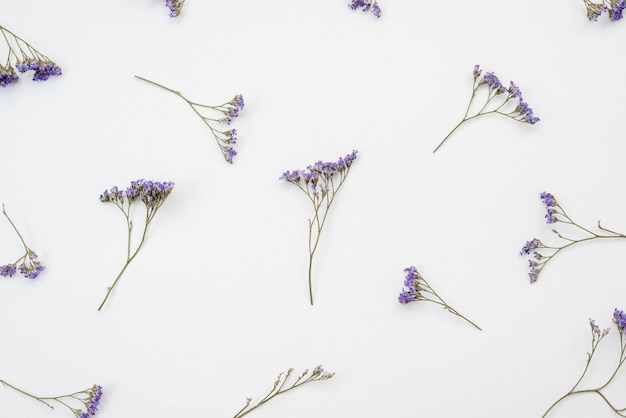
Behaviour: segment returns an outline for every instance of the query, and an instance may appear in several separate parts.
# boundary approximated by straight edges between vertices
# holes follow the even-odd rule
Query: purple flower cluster
[[[519,121],[526,122],[532,124],[540,121],[540,119],[534,115],[533,109],[523,100],[522,93],[518,86],[511,80],[509,86],[507,89],[493,72],[486,72],[481,80],[479,81],[478,86],[487,85],[492,93],[496,95],[508,93],[507,101],[514,98],[516,98],[520,101],[514,111],[505,115],[513,118]],[[478,65],[475,65],[474,70],[474,78],[475,80],[481,75],[482,71]]]
[[[242,111],[245,106],[243,96],[240,94],[234,97],[231,101],[225,104],[226,109],[226,117],[225,121],[229,124],[231,123],[232,119],[238,117],[240,112]]]
[[[607,0],[602,3],[594,3],[589,0],[584,0],[587,10],[587,16],[590,21],[597,21],[600,15],[608,11],[609,19],[612,21],[617,21],[623,19],[623,12],[626,8],[626,0]]]
[[[0,86],[2,87],[6,87],[9,85],[17,82],[19,78],[16,74],[12,67],[5,68],[4,66],[0,65]]]
[[[37,259],[37,254],[29,250],[27,257],[24,258],[25,261],[19,266],[19,272],[27,278],[32,279],[36,279],[39,275],[45,268]]]
[[[88,392],[89,398],[85,402],[85,406],[87,410],[81,413],[77,418],[87,418],[90,416],[94,416],[98,408],[99,404],[102,394],[102,387],[99,385],[94,385]]]
[[[19,78],[11,64],[13,62],[16,69],[21,73],[28,71],[34,71],[33,81],[43,81],[52,76],[58,76],[62,74],[61,68],[57,66],[54,62],[38,51],[30,44],[4,27],[0,26],[0,32],[9,50],[6,66],[0,65],[0,86],[5,87],[18,81]]]
[[[520,252],[520,255],[526,254],[529,255],[531,254],[529,253],[537,248],[543,247],[543,245],[539,239],[535,238],[530,241],[527,241]]]
[[[600,328],[593,319],[590,319],[590,324],[594,340],[598,340],[602,338],[607,335],[610,331],[610,327],[602,330]]]
[[[352,10],[356,10],[361,7],[363,12],[371,11],[377,18],[381,18],[382,12],[376,0],[372,1],[373,0],[352,0],[352,3],[347,6]]]
[[[46,81],[49,77],[62,75],[62,70],[54,62],[48,61],[44,61],[32,59],[29,59],[24,61],[18,62],[16,65],[17,70],[21,73],[24,73],[31,70],[35,72],[33,78],[34,81]]]
[[[136,181],[131,181],[131,186],[123,190],[118,189],[116,186],[104,191],[100,196],[101,202],[112,202],[121,205],[126,201],[130,204],[134,200],[139,199],[149,208],[161,205],[163,201],[167,198],[173,189],[175,184],[169,181],[163,182],[158,182],[141,179]]]
[[[237,154],[236,150],[231,146],[237,143],[237,129],[232,129],[221,133],[222,138],[216,135],[216,138],[221,148],[223,154],[226,161],[232,164],[233,163],[233,159]],[[229,102],[218,108],[227,116],[219,122],[226,122],[229,126],[233,119],[238,117],[245,106],[244,100],[242,95],[238,94]]]
[[[169,17],[176,17],[180,15],[182,7],[183,7],[185,0],[166,0],[166,7],[168,7],[170,11]]]
[[[312,165],[309,165],[305,170],[285,171],[279,178],[279,180],[284,180],[298,185],[302,179],[305,184],[309,186],[314,195],[318,197],[320,190],[323,197],[328,190],[324,187],[327,187],[326,180],[330,180],[334,174],[343,172],[350,168],[357,156],[358,151],[354,150],[349,154],[335,162],[325,162],[319,161]],[[320,178],[326,181],[320,182]]]
[[[619,330],[621,334],[626,334],[626,314],[621,310],[615,309],[613,314],[615,323],[617,324],[618,330]]]
[[[546,207],[547,212],[545,216],[547,224],[552,224],[557,222],[559,219],[554,216],[557,212],[555,208],[557,208],[558,204],[556,200],[552,194],[543,192],[539,195]]]
[[[403,289],[398,298],[399,303],[404,304],[414,301],[418,300],[421,296],[420,290],[422,290],[419,281],[421,277],[414,266],[410,266],[403,270],[408,273],[405,278],[404,285],[407,289]]]

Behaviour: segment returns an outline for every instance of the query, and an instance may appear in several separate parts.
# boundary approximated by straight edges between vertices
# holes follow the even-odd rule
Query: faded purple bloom
[[[590,318],[590,325],[592,329],[593,335],[594,333],[594,338],[602,338],[607,335],[610,331],[610,327],[603,330],[602,331],[592,318],[591,320]]]
[[[535,261],[529,260],[529,264],[530,270],[529,274],[530,282],[531,284],[536,282],[538,278],[539,272],[536,268],[537,267],[537,263]]]
[[[0,266],[0,276],[7,277],[13,277],[17,270],[15,265],[11,264],[7,264],[7,265]]]
[[[585,1],[585,2],[587,9],[587,16],[590,21],[597,21],[598,17],[603,13],[607,11],[608,9],[605,4],[600,4],[592,3],[589,1]]]
[[[186,0],[166,0],[166,7],[168,7],[170,11],[169,17],[176,17],[180,15],[182,7],[185,1]]]
[[[377,18],[381,18],[382,12],[376,0],[372,1],[373,0],[353,0],[348,6],[351,10],[356,10],[360,7],[363,12],[371,11]]]

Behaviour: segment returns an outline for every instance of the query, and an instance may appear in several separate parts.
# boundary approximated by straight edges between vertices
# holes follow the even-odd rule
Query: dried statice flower
[[[214,137],[226,161],[232,164],[234,156],[238,155],[233,147],[237,141],[237,129],[228,129],[224,130],[218,125],[225,124],[230,125],[233,119],[238,117],[245,105],[243,97],[241,94],[236,95],[229,101],[220,105],[214,106],[201,104],[191,101],[185,97],[178,91],[169,88],[162,85],[138,76],[134,76],[137,78],[169,91],[175,94],[185,101],[201,119],[210,130]]]
[[[328,213],[337,193],[343,185],[352,164],[356,158],[358,152],[356,150],[335,162],[325,162],[319,161],[303,170],[286,171],[278,178],[293,184],[306,194],[313,206],[313,218],[308,220],[309,226],[309,236],[308,240],[309,256],[308,281],[309,286],[310,302],[313,306],[312,275],[312,268],[313,260]]]
[[[273,387],[268,394],[254,405],[252,403],[252,398],[247,398],[245,406],[234,415],[234,418],[241,418],[259,407],[275,397],[288,391],[310,382],[326,380],[333,377],[334,373],[324,371],[322,366],[317,366],[310,374],[308,369],[303,372],[293,383],[287,386],[286,385],[292,373],[293,369],[289,369],[285,372],[280,374],[274,383]]]
[[[25,277],[31,279],[36,279],[45,268],[38,259],[37,255],[26,243],[16,226],[8,215],[5,208],[4,203],[2,207],[3,211],[3,214],[7,219],[18,236],[24,248],[25,253],[14,262],[0,266],[0,276],[7,277],[12,277],[18,270]]]
[[[4,64],[0,63],[0,86],[4,87],[17,82],[19,78],[15,70],[21,73],[34,70],[33,81],[44,81],[53,76],[58,76],[62,74],[61,68],[57,66],[54,62],[35,48],[29,43],[6,28],[0,25],[0,31],[8,49],[7,58]]]
[[[551,193],[541,192],[540,197],[546,207],[546,213],[545,218],[547,224],[554,224],[558,223],[568,225],[574,230],[581,234],[581,238],[573,238],[563,235],[555,229],[551,229],[564,243],[557,246],[547,246],[540,240],[536,238],[526,242],[520,251],[520,255],[531,255],[532,257],[528,262],[530,270],[529,274],[530,282],[535,283],[546,265],[550,261],[561,251],[577,243],[589,241],[597,239],[605,239],[626,238],[626,235],[607,229],[598,220],[597,227],[600,232],[594,232],[590,228],[586,228],[577,223],[567,214],[554,196]]]
[[[132,181],[130,186],[124,190],[119,189],[116,187],[106,190],[100,196],[100,200],[105,203],[112,203],[120,209],[125,217],[128,234],[127,241],[126,262],[111,286],[107,288],[107,294],[97,310],[100,311],[124,272],[130,263],[136,256],[144,243],[147,235],[148,228],[158,211],[174,188],[174,183],[169,181],[163,182],[158,182],[141,179],[136,181]],[[131,208],[136,201],[141,201],[145,207],[145,220],[140,241],[136,248],[132,251],[131,244],[131,239],[133,227]]]
[[[185,0],[166,0],[166,7],[168,7],[170,11],[169,17],[176,17],[180,15],[181,11],[182,8],[185,2]]]
[[[410,266],[403,270],[407,273],[404,283],[405,289],[404,287],[398,298],[399,303],[404,304],[417,301],[429,301],[439,305],[451,313],[465,320],[479,330],[483,331],[479,326],[461,314],[449,305],[443,300],[420,274],[414,266]]]
[[[583,0],[587,10],[587,16],[590,21],[597,21],[600,15],[608,11],[610,21],[617,21],[623,19],[623,12],[626,7],[626,0],[602,0],[602,3],[595,3],[589,0]]]
[[[492,114],[499,114],[520,122],[528,123],[532,125],[540,121],[538,117],[534,116],[534,112],[522,98],[522,94],[518,86],[511,80],[509,87],[505,87],[493,72],[486,72],[483,74],[478,64],[474,66],[473,77],[474,81],[470,100],[464,116],[460,122],[453,128],[435,149],[433,152],[437,151],[462,124],[477,117]],[[474,101],[477,97],[477,92],[482,89],[486,97],[484,103],[480,105],[475,104]]]
[[[347,6],[351,9],[354,10],[360,9],[364,12],[371,11],[377,18],[381,18],[382,12],[376,0],[372,1],[373,0],[354,0]]]
[[[65,395],[50,397],[42,397],[36,396],[24,390],[10,384],[4,380],[0,380],[3,385],[40,402],[52,409],[58,405],[66,407],[74,414],[75,418],[87,418],[96,414],[102,395],[102,387],[98,385],[94,385],[90,388],[77,392]]]
[[[609,328],[601,330],[594,320],[590,319],[590,325],[592,337],[591,347],[591,351],[587,353],[587,359],[586,364],[581,375],[572,388],[566,394],[562,396],[553,403],[542,416],[545,418],[560,402],[573,395],[587,393],[597,394],[606,404],[610,408],[619,416],[626,417],[626,408],[619,408],[612,404],[603,391],[614,379],[617,375],[620,369],[626,360],[626,338],[625,333],[626,319],[626,315],[622,310],[615,309],[613,315],[613,320],[617,327],[620,343],[620,355],[616,367],[604,384],[595,388],[585,389],[579,389],[578,387],[583,380],[589,368],[599,343],[609,334]]]

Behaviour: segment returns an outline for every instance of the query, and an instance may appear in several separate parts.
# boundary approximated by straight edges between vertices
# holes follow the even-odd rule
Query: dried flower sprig
[[[617,21],[623,19],[623,12],[626,8],[626,0],[602,0],[602,3],[595,3],[589,0],[583,0],[587,10],[587,16],[590,21],[597,21],[600,15],[608,11],[610,21]]]
[[[353,10],[358,10],[356,9],[361,8],[363,12],[371,11],[377,18],[381,18],[382,12],[376,0],[372,1],[373,0],[352,0],[348,7]]]
[[[620,353],[618,362],[616,368],[605,383],[598,387],[590,389],[578,389],[579,384],[581,383],[589,368],[594,355],[599,344],[608,334],[610,330],[609,328],[601,330],[594,320],[590,319],[590,324],[592,336],[591,351],[587,353],[587,360],[583,372],[572,388],[566,394],[562,396],[549,407],[542,417],[546,417],[551,410],[558,404],[565,399],[573,395],[584,393],[592,393],[596,394],[619,416],[626,417],[626,407],[621,409],[613,405],[602,391],[613,381],[622,366],[626,360],[626,340],[625,335],[626,319],[626,315],[622,310],[615,309],[613,315],[613,320],[617,326],[620,342]]]
[[[243,97],[240,93],[228,102],[217,106],[206,105],[191,101],[185,97],[178,91],[169,88],[162,85],[139,76],[134,76],[137,78],[169,91],[175,94],[185,101],[201,119],[210,130],[219,146],[225,160],[232,164],[234,156],[238,155],[233,147],[237,141],[237,129],[223,130],[216,125],[225,123],[229,126],[233,119],[239,116],[245,105]],[[211,113],[215,114],[209,116]]]
[[[594,232],[589,229],[584,227],[577,223],[567,214],[554,196],[551,193],[541,192],[540,197],[546,206],[547,212],[545,216],[547,224],[561,223],[573,226],[575,230],[582,234],[581,238],[571,238],[563,235],[555,229],[551,231],[566,243],[559,246],[547,246],[540,240],[536,238],[526,242],[520,252],[520,255],[532,255],[532,259],[528,260],[530,269],[529,276],[531,284],[536,282],[540,274],[549,261],[550,261],[561,251],[578,243],[599,239],[607,239],[626,238],[626,235],[608,229],[602,226],[599,220],[596,227],[602,232]]]
[[[39,275],[45,268],[37,258],[38,258],[37,254],[26,244],[21,234],[7,213],[3,202],[2,208],[3,214],[7,219],[18,236],[24,248],[25,253],[13,263],[0,266],[0,276],[7,277],[12,277],[18,271],[27,278],[34,279],[38,277]]]
[[[94,385],[90,388],[77,392],[65,395],[50,397],[39,397],[8,383],[4,380],[0,380],[3,385],[40,402],[52,409],[54,409],[55,404],[59,404],[68,408],[73,413],[76,418],[87,418],[96,414],[102,395],[102,387],[98,385]]]
[[[247,398],[245,406],[234,415],[234,418],[240,418],[246,415],[275,397],[288,391],[310,382],[326,380],[333,377],[335,373],[329,372],[325,372],[321,366],[317,366],[310,374],[308,368],[297,378],[295,382],[288,386],[286,386],[293,370],[291,367],[285,372],[280,374],[274,383],[273,387],[267,395],[254,405],[252,405],[252,398]]]
[[[145,241],[148,228],[158,210],[163,204],[174,188],[174,183],[169,181],[163,182],[157,182],[141,179],[136,181],[131,181],[131,186],[124,190],[119,190],[116,186],[104,191],[100,196],[101,201],[107,203],[112,203],[120,209],[125,217],[128,234],[127,241],[127,249],[126,262],[111,286],[107,288],[107,294],[97,310],[100,311],[124,272],[130,263],[136,256],[143,245]],[[131,207],[138,199],[145,205],[145,219],[143,231],[140,241],[134,251],[131,250],[131,239],[133,227],[133,223],[131,217]]]
[[[337,194],[348,175],[351,166],[358,154],[356,150],[335,162],[325,162],[319,161],[303,170],[286,171],[279,178],[295,185],[306,194],[313,206],[314,212],[313,218],[308,220],[309,226],[309,236],[308,240],[309,256],[308,281],[309,286],[310,302],[313,306],[312,275],[312,267],[314,255],[317,249],[322,230],[327,218],[328,212]]]
[[[35,48],[29,43],[6,28],[0,25],[0,31],[8,49],[7,57],[4,63],[0,62],[0,86],[5,87],[18,81],[19,77],[15,71],[16,68],[19,73],[24,73],[30,70],[34,71],[33,81],[44,81],[53,76],[58,76],[62,74],[61,68],[57,66],[54,62]]]
[[[183,6],[185,2],[185,0],[166,0],[166,7],[168,7],[170,11],[169,17],[176,17],[180,15]]]
[[[404,304],[417,301],[429,301],[439,305],[451,313],[465,320],[479,330],[483,331],[479,326],[461,314],[445,302],[435,291],[416,269],[413,265],[404,269],[404,270],[408,274],[406,275],[403,289],[398,298],[399,303]]]
[[[473,73],[474,81],[470,100],[464,116],[460,122],[453,128],[436,148],[433,152],[437,151],[462,124],[477,117],[492,114],[499,114],[520,122],[528,123],[532,125],[540,121],[538,117],[534,116],[533,111],[526,102],[523,101],[522,94],[518,86],[511,80],[509,87],[505,88],[496,75],[492,72],[487,72],[483,75],[479,65],[475,65]],[[476,112],[470,115],[470,111],[477,106],[473,106],[477,93],[482,87],[485,91],[486,99],[484,103]]]

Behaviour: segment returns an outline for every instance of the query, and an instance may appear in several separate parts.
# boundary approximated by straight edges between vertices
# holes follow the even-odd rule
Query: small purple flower
[[[17,82],[19,78],[15,73],[13,69],[12,68],[6,69],[0,65],[0,86],[2,87],[6,87],[9,85]]]
[[[376,0],[372,1],[373,0],[353,0],[348,6],[351,10],[356,10],[360,7],[363,12],[371,11],[377,18],[381,18],[382,12]]]
[[[14,66],[16,67],[18,71],[23,73],[30,70],[36,71],[39,70],[40,66],[40,61],[32,59],[28,60],[27,60],[20,62],[19,62]]]
[[[622,0],[617,3],[613,4],[611,9],[609,9],[609,19],[612,21],[617,21],[622,19],[623,17],[623,12],[625,8],[626,10],[626,0]]]
[[[228,162],[232,164],[233,163],[233,159],[237,154],[236,150],[234,148],[230,147],[226,150],[227,154],[226,158],[227,162]]]
[[[536,282],[538,278],[539,272],[536,268],[537,267],[537,263],[535,261],[529,260],[529,264],[530,270],[529,274],[530,282],[531,284]]]
[[[557,205],[556,199],[550,193],[542,192],[540,195],[540,197],[546,206],[547,213],[545,216],[547,224],[552,224],[557,222],[558,220],[554,215],[556,212],[555,208]]]
[[[31,279],[36,279],[39,275],[45,268],[45,267],[39,264],[36,264],[33,269],[27,270],[26,274],[24,274],[26,278]]]
[[[607,335],[610,331],[610,327],[603,330],[602,331],[592,318],[591,320],[590,318],[590,325],[592,329],[593,335],[594,333],[594,338],[602,338]]]
[[[481,81],[478,85],[484,84],[488,85],[490,89],[495,90],[496,94],[500,94],[505,92],[506,90],[502,84],[497,76],[492,72],[486,72]]]
[[[62,69],[52,62],[48,62],[38,68],[35,72],[33,79],[35,81],[43,81],[47,80],[50,76],[58,76],[62,74],[61,70]]]
[[[15,265],[11,264],[7,264],[7,265],[0,266],[0,276],[7,277],[13,277],[17,270]]]
[[[405,290],[403,290],[400,294],[398,298],[399,303],[404,304],[406,304],[413,301],[414,300],[413,296],[409,291]]]
[[[616,308],[614,311],[614,320],[620,332],[623,334],[625,333],[626,323],[626,315],[623,311]]]
[[[541,248],[543,245],[539,239],[535,238],[530,241],[527,241],[520,252],[520,255],[526,254],[529,255],[531,251],[537,248]]]
[[[510,85],[508,89],[509,93],[510,94],[512,98],[519,98],[520,102],[522,101],[522,93],[517,85],[512,81],[510,81]]]

